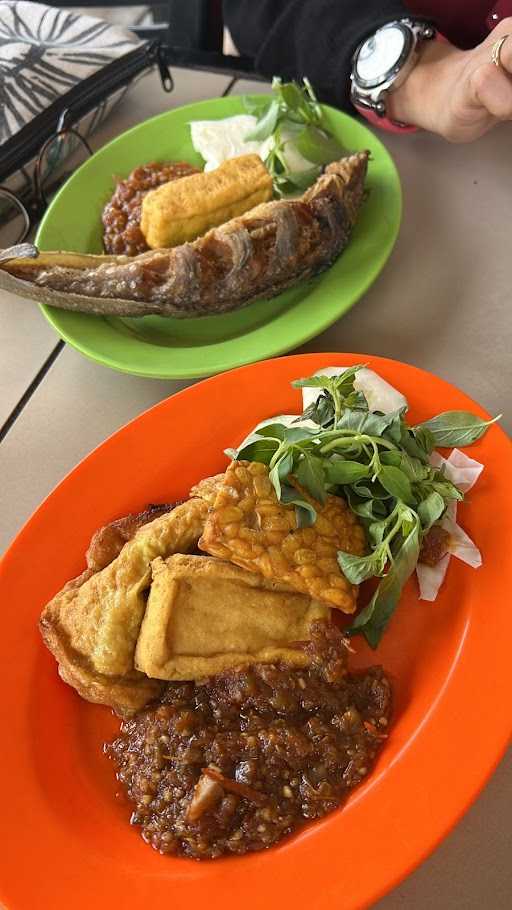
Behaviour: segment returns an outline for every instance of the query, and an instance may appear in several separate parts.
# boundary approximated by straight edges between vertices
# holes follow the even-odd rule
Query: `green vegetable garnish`
[[[269,466],[270,478],[281,502],[294,503],[300,528],[312,524],[316,518],[316,511],[287,480],[292,474],[315,501],[323,503],[328,493],[343,495],[365,527],[370,548],[369,555],[358,556],[338,551],[339,565],[348,580],[355,584],[376,576],[382,578],[371,600],[358,615],[348,631],[352,634],[362,633],[373,648],[377,646],[398,602],[404,585],[416,567],[424,534],[442,517],[450,500],[463,500],[463,494],[439,469],[431,465],[429,457],[436,446],[466,446],[479,439],[494,420],[486,421],[470,413],[459,411],[445,412],[419,425],[409,426],[405,419],[406,407],[388,414],[370,411],[365,396],[354,388],[354,378],[363,365],[357,365],[334,377],[314,376],[297,380],[291,385],[298,388],[309,387],[321,389],[319,399],[305,410],[296,423],[309,418],[317,429],[296,425],[286,426],[276,421],[256,430],[246,445],[228,454],[237,459],[261,462]]]
[[[304,77],[302,86],[294,82],[284,83],[276,76],[272,82],[273,99],[262,102],[252,97],[244,99],[246,110],[258,118],[255,128],[243,138],[249,141],[263,141],[273,136],[273,145],[264,162],[272,177],[276,194],[283,195],[307,189],[318,177],[324,165],[342,157],[345,151],[328,129],[320,104],[308,79]],[[292,146],[312,165],[302,171],[292,170],[289,166],[286,153]]]

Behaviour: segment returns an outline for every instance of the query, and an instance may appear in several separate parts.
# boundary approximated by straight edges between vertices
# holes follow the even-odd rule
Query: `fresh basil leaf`
[[[368,402],[363,392],[354,390],[345,396],[344,402],[345,406],[354,409],[368,411],[369,409]]]
[[[388,527],[388,522],[381,519],[377,521],[372,521],[367,530],[368,535],[371,541],[373,546],[379,546],[381,545]]]
[[[274,488],[276,495],[279,501],[281,499],[282,491],[281,480],[279,474],[279,464],[277,463],[269,472],[269,478]]]
[[[278,472],[279,479],[284,482],[293,471],[294,465],[294,459],[292,451],[287,451],[284,455],[277,463],[276,467]]]
[[[280,110],[279,103],[275,100],[273,100],[263,115],[259,120],[254,129],[244,136],[244,141],[263,141],[273,134],[275,130]]]
[[[367,367],[367,363],[357,363],[343,369],[343,372],[330,378],[339,385],[348,381],[353,385],[353,380],[358,372],[362,369]]]
[[[295,472],[297,480],[315,500],[323,504],[325,503],[326,497],[324,467],[325,462],[321,459],[313,455],[305,454],[301,460]]]
[[[432,491],[426,498],[419,503],[417,510],[423,531],[429,530],[436,521],[441,517],[445,510],[445,502],[442,496],[437,491]]]
[[[380,453],[380,460],[382,464],[391,465],[399,468],[401,464],[402,454],[398,449],[395,450],[391,450]]]
[[[310,439],[315,436],[317,431],[310,428],[303,427],[285,426],[284,424],[274,423],[265,425],[254,431],[258,436],[275,438],[282,442],[286,441],[292,443],[299,442]]]
[[[325,461],[325,475],[328,482],[340,485],[350,484],[369,477],[370,472],[368,466],[355,461],[343,460],[338,460]]]
[[[425,480],[430,474],[430,468],[419,459],[411,456],[406,452],[401,451],[397,450],[384,451],[380,453],[380,460],[382,464],[395,466],[401,470],[411,482],[419,482]]]
[[[436,441],[434,435],[425,427],[417,427],[416,429],[411,431],[418,446],[429,456],[435,448]]]
[[[298,418],[298,420],[310,419],[321,427],[325,428],[331,425],[334,419],[335,414],[333,401],[329,393],[321,394],[321,395],[304,410],[301,418]]]
[[[256,461],[268,465],[280,444],[276,440],[263,438],[249,443],[237,452],[236,460]]]
[[[386,431],[396,423],[399,412],[393,412],[387,415],[380,415],[373,412],[350,408],[346,408],[337,424],[337,429],[348,429],[359,432],[358,433],[377,437],[385,435]]]
[[[411,534],[418,523],[417,513],[403,506],[400,510],[400,519],[401,523],[400,525],[401,533],[404,539],[410,534]],[[393,556],[397,550],[397,539],[399,542],[399,537],[396,537],[391,543],[391,548]],[[398,543],[398,550],[400,546]]]
[[[382,465],[377,478],[385,490],[397,499],[410,505],[415,505],[415,499],[410,482],[406,474],[400,468],[389,465]]]
[[[365,522],[372,522],[380,520],[386,517],[388,513],[385,503],[379,500],[361,499],[348,485],[344,489],[344,493],[349,503],[351,510]]]
[[[351,584],[359,584],[368,579],[382,574],[385,568],[386,556],[382,550],[377,549],[375,552],[365,556],[356,556],[342,551],[338,551],[337,556],[338,563],[342,572]]]
[[[269,478],[274,487],[278,499],[281,499],[282,493],[282,483],[284,483],[293,469],[293,455],[289,450],[278,460],[269,473]]]
[[[451,482],[438,473],[437,476],[443,478],[439,480],[435,479],[429,482],[429,486],[446,500],[462,501],[464,498],[464,494]]]
[[[236,449],[232,448],[225,448],[224,453],[229,459],[233,460],[237,460],[238,455],[238,451]]]
[[[302,106],[303,100],[302,90],[294,81],[286,83],[272,83],[272,88],[277,91],[278,94],[285,105],[293,111],[298,109]]]
[[[326,134],[323,130],[312,124],[308,124],[294,140],[294,145],[303,157],[317,165],[325,165],[333,161],[341,158],[343,154],[343,150],[341,146],[335,138]]]
[[[407,410],[406,406],[401,408],[384,416],[388,420],[388,424],[382,434],[383,437],[392,441],[395,445],[399,445],[402,434],[402,430],[404,423],[404,416]]]
[[[285,440],[285,435],[287,427],[283,424],[275,423],[269,423],[254,430],[254,434],[263,437],[269,437],[283,441]]]
[[[401,448],[411,457],[416,458],[426,465],[429,465],[429,456],[433,449],[435,444],[434,439],[428,431],[420,431],[414,432],[404,424],[402,424],[402,431],[399,443]]]
[[[414,570],[417,563],[420,549],[419,526],[417,521],[414,529],[403,542],[387,574],[381,581],[370,602],[358,615],[347,631],[351,634],[362,632],[372,648],[377,647],[388,623],[399,601],[403,587]]]
[[[381,484],[377,481],[373,481],[370,486],[360,481],[356,481],[353,485],[356,493],[363,498],[377,500],[389,500],[390,496],[393,495],[383,488]]]
[[[485,420],[470,412],[458,411],[448,411],[440,414],[435,417],[423,422],[415,427],[415,432],[419,429],[428,430],[432,435],[437,446],[465,446],[470,445],[482,437],[488,427],[500,419],[501,415],[489,420]]]
[[[296,506],[296,512],[298,527],[306,527],[312,525],[316,520],[316,511],[310,503],[302,497],[298,490],[288,484],[282,484],[280,500],[285,504],[292,504]]]
[[[334,376],[328,377],[329,383],[329,390],[337,392],[345,398],[346,397],[354,392],[354,382],[357,372],[365,366],[365,364],[356,364],[350,367],[344,368],[342,372]]]
[[[295,388],[316,388],[327,389],[330,383],[331,377],[324,375],[316,375],[299,379],[292,381],[291,385]]]
[[[317,436],[318,431],[315,429],[304,427],[297,427],[291,426],[286,428],[285,441],[291,444],[300,444],[298,443],[306,444],[310,443]]]

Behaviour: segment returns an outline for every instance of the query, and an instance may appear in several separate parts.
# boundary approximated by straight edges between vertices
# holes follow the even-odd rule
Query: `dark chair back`
[[[91,7],[92,13],[99,8],[118,8],[144,5],[153,11],[153,23],[127,26],[139,37],[146,40],[159,39],[162,45],[166,62],[171,66],[217,72],[240,78],[264,79],[254,70],[254,61],[250,58],[223,54],[223,33],[222,0],[151,0],[71,0],[44,0],[51,6],[71,8],[76,7]]]

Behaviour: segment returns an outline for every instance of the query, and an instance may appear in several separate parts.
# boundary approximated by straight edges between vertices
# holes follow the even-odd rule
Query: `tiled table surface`
[[[512,186],[510,175],[512,124],[502,127],[472,146],[451,146],[430,135],[382,137],[396,159],[404,190],[404,218],[397,245],[384,271],[366,296],[344,318],[300,350],[368,352],[404,360],[429,370],[458,385],[492,412],[505,412],[504,428],[512,430],[510,395],[512,388],[512,247],[511,236]],[[67,346],[56,347],[58,339],[35,307],[4,294],[0,302],[0,426],[9,427],[0,445],[1,506],[0,511],[0,553],[49,491],[84,455],[125,422],[188,383],[175,381],[153,381],[115,373],[87,360]],[[512,755],[503,761],[476,804],[434,854],[404,882],[377,905],[378,910],[460,908],[464,910],[508,910],[512,905],[512,856],[510,830],[512,795]],[[230,86],[228,78],[176,70],[174,95],[163,94],[154,75],[137,85],[113,118],[94,137],[95,148],[132,125],[169,107],[224,93]],[[232,92],[263,91],[263,85],[237,82]]]

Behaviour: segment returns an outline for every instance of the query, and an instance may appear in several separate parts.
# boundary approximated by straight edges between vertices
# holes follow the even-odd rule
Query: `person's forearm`
[[[225,21],[240,52],[255,57],[257,70],[270,77],[274,75],[299,79],[307,75],[321,99],[354,112],[349,102],[351,58],[358,44],[378,27],[388,21],[408,15],[408,10],[402,0],[224,0],[224,13]]]
[[[353,111],[349,101],[351,61],[358,44],[388,21],[412,15],[400,0],[262,0],[224,0],[226,22],[239,49],[255,58],[257,69],[265,75],[299,79],[307,75],[321,99]],[[484,134],[497,122],[512,119],[512,17],[501,21],[487,38],[475,49],[462,51],[445,41],[426,42],[421,49],[419,60],[401,87],[388,93],[386,114],[394,120],[435,132],[449,140],[459,142],[470,141]],[[492,48],[500,38],[499,60],[493,60]]]

